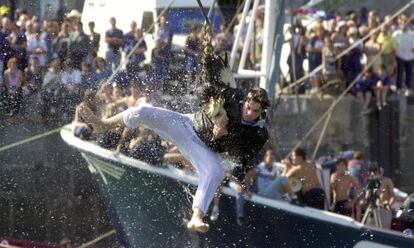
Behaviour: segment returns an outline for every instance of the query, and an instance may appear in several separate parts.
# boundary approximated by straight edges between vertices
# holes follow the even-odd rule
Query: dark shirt
[[[364,78],[364,77],[358,80],[355,87],[357,92],[364,92],[364,93],[369,91],[372,92],[374,91],[374,88],[379,79],[375,74],[373,74],[368,78]]]
[[[79,33],[74,32],[70,34],[69,39],[69,45],[68,54],[71,59],[77,60],[81,60],[87,56],[89,52],[89,48],[90,42],[89,37],[84,33],[83,32]]]
[[[126,54],[129,54],[138,42],[139,40],[136,39],[134,34],[131,31],[124,35],[124,50]],[[145,60],[145,54],[141,53],[143,54],[134,54],[130,57],[129,62],[130,63],[134,63],[138,64]],[[141,42],[138,47],[139,48],[145,48],[146,50],[147,46],[146,43],[144,39],[143,38]]]
[[[240,89],[226,88],[220,93],[225,100],[224,109],[225,109],[229,120],[227,126],[228,134],[216,140],[212,140],[213,134],[212,136],[213,125],[205,113],[201,110],[195,114],[193,124],[196,132],[202,141],[214,151],[217,152],[228,152],[233,159],[244,168],[254,165],[251,162],[256,158],[259,152],[263,147],[268,138],[268,134],[267,130],[264,126],[264,121],[257,120],[256,122],[247,124],[242,121],[243,94]]]
[[[99,50],[100,38],[101,37],[99,33],[95,33],[90,35],[89,34],[90,46],[92,50],[92,51],[96,51],[97,52]]]
[[[106,30],[105,37],[110,38],[118,38],[122,40],[123,38],[123,34],[122,30],[116,28],[113,30],[111,29],[107,31]],[[122,47],[122,43],[121,45],[112,45],[108,44],[108,48],[111,49],[112,49],[113,52],[118,52],[120,51],[120,47]]]
[[[10,54],[11,50],[9,41],[7,39],[7,35],[1,31],[0,32],[0,61],[5,61],[6,57]]]

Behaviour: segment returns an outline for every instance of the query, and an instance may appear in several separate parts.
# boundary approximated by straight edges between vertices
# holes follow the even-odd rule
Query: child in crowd
[[[390,77],[386,71],[385,67],[382,64],[377,71],[377,76],[378,80],[376,84],[375,91],[376,89],[377,105],[378,109],[380,110],[387,105],[387,95],[389,88],[391,84],[391,80]]]
[[[357,81],[355,88],[357,97],[363,105],[364,109],[368,109],[371,102],[372,98],[374,95],[374,88],[377,82],[377,77],[373,72],[371,68],[369,68],[369,69],[365,71],[361,78]]]

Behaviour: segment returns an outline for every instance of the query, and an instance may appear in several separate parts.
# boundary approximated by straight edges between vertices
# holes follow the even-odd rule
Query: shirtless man
[[[325,193],[321,186],[321,185],[317,176],[317,169],[315,165],[307,161],[306,160],[306,154],[305,150],[301,148],[296,148],[292,153],[291,158],[294,165],[285,175],[289,178],[296,178],[302,181],[302,185],[301,192],[303,196],[303,200],[305,205],[311,207],[321,209],[323,210],[325,205]]]
[[[343,159],[339,159],[337,162],[337,168],[336,172],[332,174],[331,179],[331,187],[333,195],[333,201],[335,205],[334,212],[340,214],[348,216],[352,216],[353,208],[357,199],[357,197],[350,198],[350,192],[353,187],[358,191],[360,190],[360,186],[357,180],[353,176],[345,174],[345,172],[347,165],[347,161]]]
[[[369,168],[369,178],[379,178],[380,182],[380,185],[376,193],[377,195],[377,199],[376,204],[379,208],[379,212],[381,220],[382,227],[386,229],[390,229],[392,220],[392,212],[391,207],[395,200],[394,189],[394,185],[391,179],[387,177],[383,176],[378,166],[373,166]],[[368,198],[368,195],[365,196]]]

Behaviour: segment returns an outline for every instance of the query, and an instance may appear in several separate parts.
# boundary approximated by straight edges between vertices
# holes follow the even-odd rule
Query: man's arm
[[[79,110],[79,112],[81,116],[86,122],[91,124],[97,132],[100,132],[108,130],[121,126],[125,127],[126,126],[123,120],[123,115],[124,111],[110,118],[106,119],[101,119],[96,116],[93,112],[92,110],[85,106],[82,106]]]

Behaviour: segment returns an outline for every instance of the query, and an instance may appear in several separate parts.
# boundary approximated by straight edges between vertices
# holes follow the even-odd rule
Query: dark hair
[[[265,109],[267,109],[270,105],[267,93],[263,88],[254,88],[248,92],[246,99],[252,99],[255,101],[260,103],[262,108]]]
[[[347,163],[347,160],[343,158],[339,158],[335,161],[336,163],[336,165],[344,164],[346,167]]]
[[[353,158],[357,160],[364,160],[365,158],[364,154],[363,153],[359,151],[355,151],[353,155]]]
[[[306,160],[306,153],[305,149],[301,148],[296,148],[294,151],[295,155],[303,158],[303,160]]]

